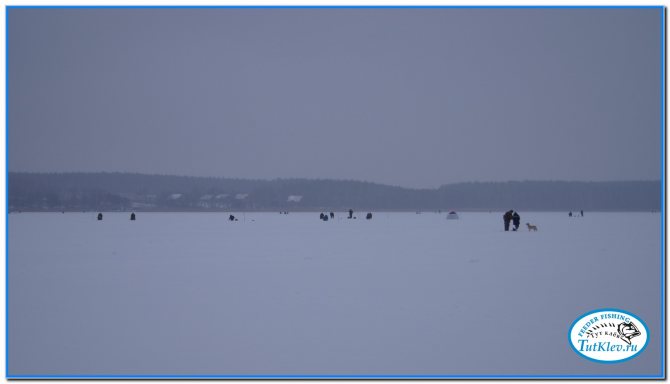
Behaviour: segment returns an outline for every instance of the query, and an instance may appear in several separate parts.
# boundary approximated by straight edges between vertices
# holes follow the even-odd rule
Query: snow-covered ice
[[[659,213],[585,213],[585,217],[568,217],[567,213],[522,212],[520,232],[503,232],[502,212],[480,213],[459,212],[460,220],[446,220],[446,213],[374,213],[373,220],[364,220],[365,212],[357,212],[358,220],[347,220],[344,212],[328,222],[319,221],[319,213],[234,213],[239,222],[228,222],[228,213],[137,213],[137,221],[129,221],[129,213],[105,213],[104,221],[96,221],[94,213],[25,213],[9,215],[8,238],[8,375],[37,375],[413,375],[576,376],[661,375],[662,291],[661,217]],[[567,343],[570,324],[587,311],[609,307],[630,311],[645,321],[651,334],[647,349],[632,360],[617,364],[598,364],[578,356]],[[527,232],[525,222],[538,225],[538,232]]]

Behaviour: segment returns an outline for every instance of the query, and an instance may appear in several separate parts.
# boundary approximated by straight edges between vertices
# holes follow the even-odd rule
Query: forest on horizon
[[[353,209],[358,210],[421,211],[431,210],[486,211],[513,209],[531,211],[564,211],[577,210],[600,211],[659,211],[661,206],[661,181],[619,181],[597,182],[550,181],[473,182],[449,184],[433,189],[413,189],[361,181],[339,180],[287,179],[261,180],[136,174],[132,173],[42,173],[10,172],[8,182],[9,212],[24,211],[328,211]]]

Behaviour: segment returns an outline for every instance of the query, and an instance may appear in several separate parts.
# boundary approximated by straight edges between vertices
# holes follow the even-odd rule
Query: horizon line
[[[494,181],[490,180],[482,181],[463,181],[442,183],[435,187],[413,187],[387,183],[357,179],[331,178],[289,177],[262,178],[244,177],[208,176],[198,176],[182,174],[150,173],[122,171],[18,171],[7,170],[7,175],[14,174],[47,175],[71,175],[75,174],[82,175],[129,175],[153,177],[168,177],[187,178],[244,181],[257,182],[290,181],[318,181],[351,182],[365,183],[398,188],[418,190],[425,190],[438,189],[446,186],[466,184],[496,184],[534,182],[542,182],[549,183],[553,182],[562,183],[615,183],[638,182],[661,182],[661,179],[631,179],[609,180],[577,180],[555,179],[513,179]]]

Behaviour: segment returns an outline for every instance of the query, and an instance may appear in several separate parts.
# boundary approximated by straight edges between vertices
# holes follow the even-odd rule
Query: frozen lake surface
[[[446,213],[374,213],[373,219],[346,220],[343,212],[329,222],[319,221],[318,213],[237,213],[239,222],[229,222],[223,213],[137,213],[137,221],[129,222],[129,213],[109,213],[97,222],[94,213],[25,213],[9,215],[8,310],[8,376],[35,375],[293,375],[409,375],[580,376],[661,375],[661,305],[661,218],[659,213],[590,213],[572,219],[565,213],[520,212],[523,224],[519,232],[503,232],[502,213],[460,213],[460,220],[446,220]],[[620,308],[645,320],[651,337],[647,349],[632,360],[616,364],[601,364],[579,357],[568,344],[569,326],[582,314],[600,308]],[[538,225],[539,232],[527,232],[526,221]]]

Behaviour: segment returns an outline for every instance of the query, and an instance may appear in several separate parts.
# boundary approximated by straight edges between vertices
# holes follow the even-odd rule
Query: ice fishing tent
[[[458,214],[454,211],[450,211],[447,216],[447,219],[450,220],[454,220],[459,219],[459,218]]]

